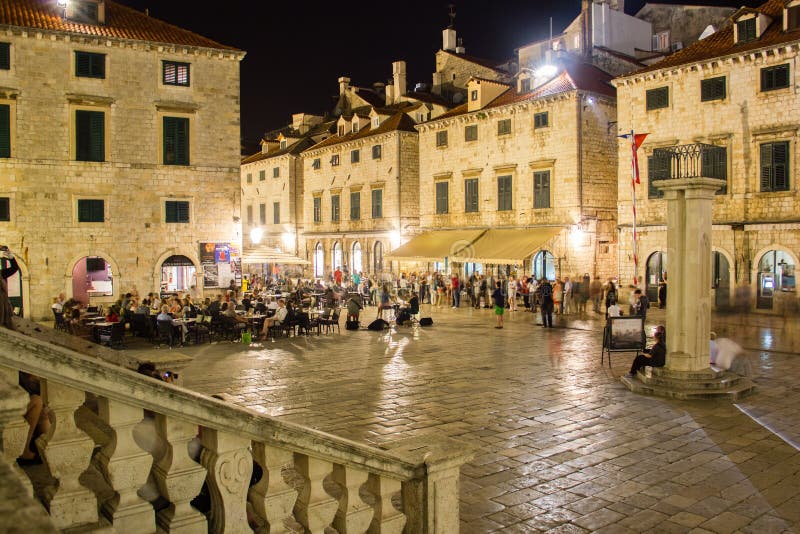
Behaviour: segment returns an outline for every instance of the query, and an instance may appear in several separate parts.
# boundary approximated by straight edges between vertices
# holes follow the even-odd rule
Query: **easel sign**
[[[609,361],[609,366],[611,366],[611,352],[634,352],[638,353],[643,351],[645,347],[646,341],[644,326],[644,318],[639,316],[628,316],[626,317],[609,317],[603,335],[603,345],[601,355],[601,365],[603,364],[605,353],[608,353]]]

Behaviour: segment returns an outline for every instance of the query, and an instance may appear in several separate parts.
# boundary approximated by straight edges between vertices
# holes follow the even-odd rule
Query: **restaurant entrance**
[[[73,298],[85,305],[89,304],[91,298],[109,296],[113,296],[113,278],[111,266],[104,258],[97,256],[88,256],[80,259],[75,263],[72,273],[72,282]]]
[[[23,306],[23,289],[22,266],[19,270],[6,280],[8,291],[9,300],[17,315],[22,316],[24,311]],[[4,269],[9,267],[9,262],[3,257],[0,261],[0,266]]]
[[[185,256],[181,255],[174,255],[167,258],[162,264],[161,269],[160,290],[162,294],[166,293],[185,292],[189,291],[195,283],[196,268],[193,262]]]

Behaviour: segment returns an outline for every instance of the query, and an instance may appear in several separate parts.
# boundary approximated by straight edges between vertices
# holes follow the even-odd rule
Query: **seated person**
[[[616,300],[612,300],[611,305],[607,309],[607,317],[622,317],[622,311],[618,304],[617,304]]]
[[[141,303],[135,310],[135,314],[139,314],[149,316],[150,310],[150,302],[146,297]]]
[[[254,308],[255,313],[260,314],[265,314],[267,310],[267,306],[264,304],[263,299],[262,297],[258,297]]]
[[[279,307],[278,300],[272,298],[267,306],[268,311],[269,310],[276,311]]]
[[[400,308],[396,322],[401,325],[407,322],[410,324],[412,316],[419,313],[419,299],[417,293],[412,290],[411,292],[411,296],[406,306]]]
[[[22,453],[16,460],[20,466],[39,464],[43,462],[36,447],[35,441],[38,436],[48,433],[50,429],[51,424],[49,416],[49,411],[42,398],[40,388],[40,383],[37,377],[21,371],[19,373],[19,385],[29,393],[29,400],[24,417],[28,423],[29,427]]]
[[[169,312],[170,308],[167,304],[162,305],[160,313],[156,316],[157,321],[172,321],[173,317]]]
[[[221,310],[221,315],[236,323],[240,323],[247,324],[247,319],[238,315],[235,310],[233,303],[223,303]]]
[[[360,295],[356,294],[349,299],[347,303],[347,321],[359,321],[360,310],[363,309],[363,301]]]
[[[631,367],[628,378],[633,378],[640,369],[646,366],[657,367],[663,367],[665,364],[666,351],[665,338],[665,331],[662,326],[658,326],[655,330],[653,336],[655,340],[655,344],[648,349],[644,349],[643,353],[636,356]]]
[[[183,308],[182,304],[178,298],[174,297],[169,300],[169,313],[173,315],[173,317],[178,317],[181,315]]]
[[[264,320],[264,324],[262,330],[262,337],[266,337],[269,329],[273,326],[279,326],[285,321],[288,316],[289,311],[286,307],[286,303],[284,299],[278,299],[278,309],[272,317],[268,317]]]
[[[111,323],[115,323],[120,321],[119,311],[116,306],[111,306],[105,318],[107,322]]]

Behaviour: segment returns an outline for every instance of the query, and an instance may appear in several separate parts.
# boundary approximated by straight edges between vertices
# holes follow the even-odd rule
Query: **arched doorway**
[[[778,292],[794,292],[796,288],[794,259],[788,253],[778,250],[770,250],[762,255],[758,264],[757,287],[757,299],[756,304],[758,309],[772,309],[774,296]]]
[[[726,309],[730,307],[730,265],[728,260],[725,255],[718,251],[713,251],[712,256],[712,287],[715,291],[715,305],[716,309]]]
[[[91,299],[98,297],[102,297],[113,296],[113,275],[111,266],[104,258],[97,256],[88,256],[80,259],[75,263],[72,273],[72,282],[73,298],[85,305],[89,304]]]
[[[383,272],[383,246],[381,242],[377,241],[374,246],[373,261],[373,270],[374,274],[378,274]]]
[[[321,243],[317,243],[314,250],[314,276],[317,278],[322,278],[324,271],[324,252],[323,247]]]
[[[545,278],[552,281],[556,279],[555,260],[554,255],[548,251],[544,250],[538,252],[533,256],[532,263],[532,272],[537,281]]]
[[[20,267],[15,274],[6,279],[9,300],[16,314],[20,316],[24,315],[23,288],[23,281],[21,260],[17,258],[17,262]],[[3,270],[10,266],[10,262],[4,258],[0,258],[0,266]]]
[[[650,302],[658,302],[658,290],[661,283],[665,280],[666,272],[666,261],[667,257],[665,252],[657,251],[650,255],[647,261],[645,278],[646,288],[646,296]]]
[[[361,246],[359,242],[356,242],[353,244],[351,257],[352,263],[352,271],[355,275],[355,273],[361,273],[363,270],[363,263],[362,250]]]
[[[164,260],[161,266],[160,288],[161,294],[165,293],[188,292],[195,282],[196,268],[194,264],[188,257],[181,255],[173,255]]]
[[[332,257],[331,269],[334,271],[343,267],[343,263],[342,246],[339,241],[334,242],[331,254],[332,254],[331,259]]]

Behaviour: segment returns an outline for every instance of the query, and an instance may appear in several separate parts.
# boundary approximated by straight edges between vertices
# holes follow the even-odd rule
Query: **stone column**
[[[726,182],[716,179],[699,177],[661,180],[654,184],[664,192],[667,203],[667,271],[669,278],[669,302],[666,321],[667,346],[666,369],[678,372],[694,372],[709,369],[709,350],[711,295],[711,253],[712,207],[715,192]]]

